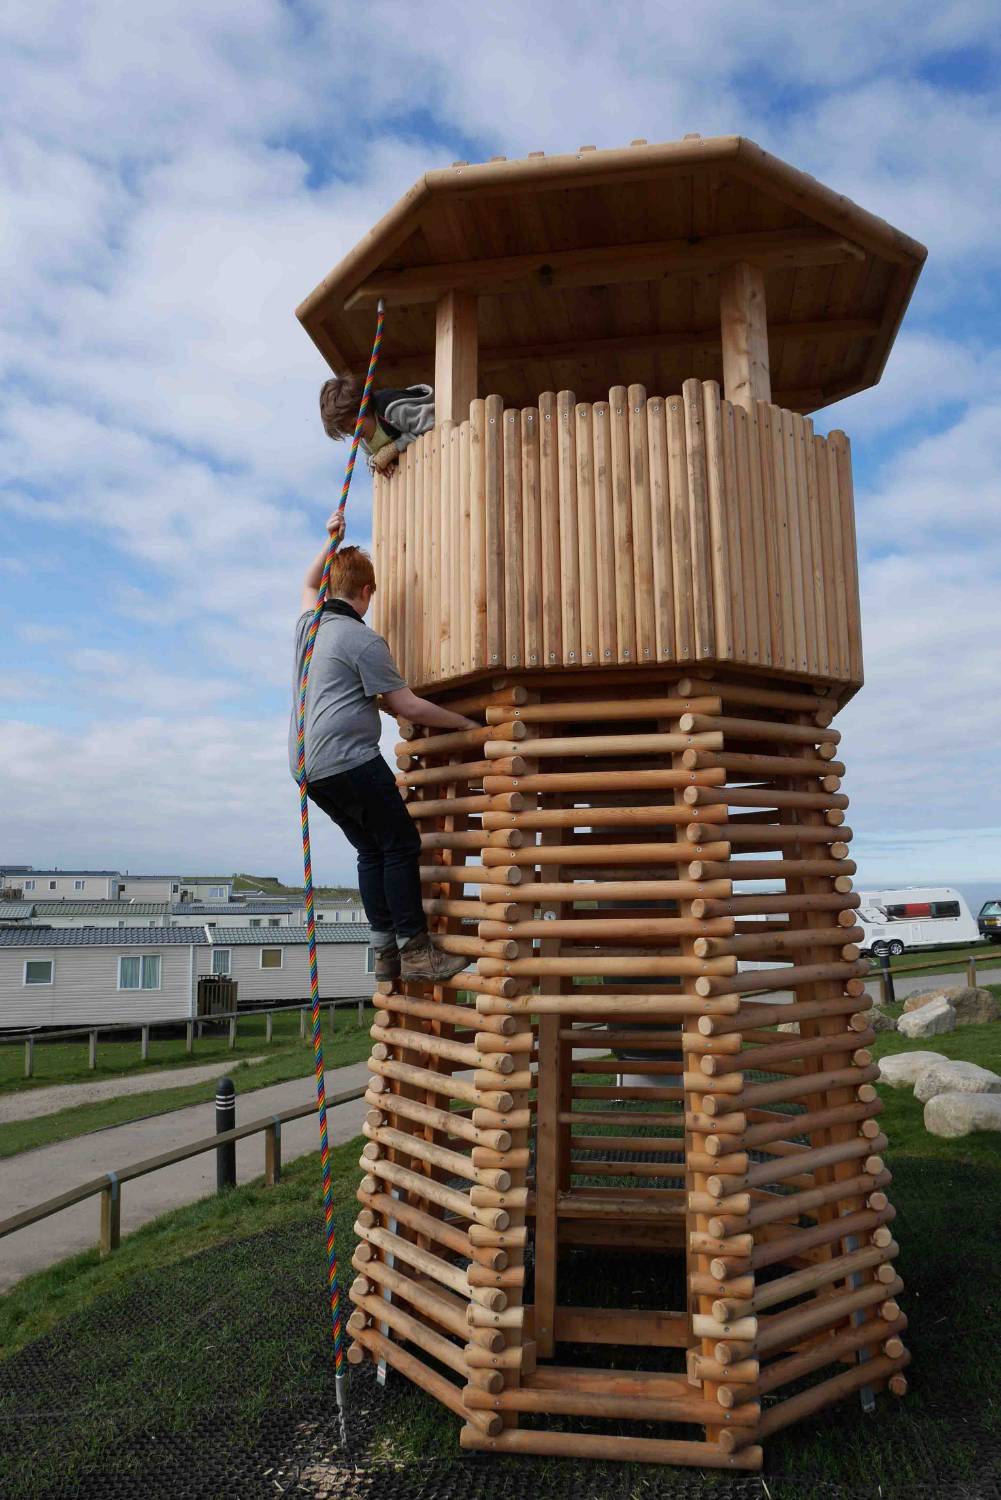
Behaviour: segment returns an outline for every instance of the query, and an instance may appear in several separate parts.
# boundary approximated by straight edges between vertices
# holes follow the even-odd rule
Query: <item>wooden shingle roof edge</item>
[[[741,135],[728,135],[598,151],[590,150],[429,170],[402,196],[299,305],[295,315],[307,328],[329,303],[341,302],[413,232],[419,213],[437,196],[453,193],[488,195],[640,179],[660,170],[726,166],[734,173],[875,255],[909,269],[913,280],[927,256],[926,247],[888,222]]]

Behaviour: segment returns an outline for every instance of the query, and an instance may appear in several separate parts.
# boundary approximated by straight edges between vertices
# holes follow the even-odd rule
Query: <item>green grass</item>
[[[289,886],[272,876],[259,876],[251,874],[235,874],[231,876],[199,876],[183,877],[182,883],[220,883],[232,879],[234,892],[260,891],[267,896],[302,898],[303,886]],[[351,898],[360,900],[357,888],[344,886],[314,886],[314,895],[331,899]]]
[[[31,1500],[100,1483],[132,1483],[135,1493],[159,1494],[177,1454],[191,1450],[221,1464],[230,1454],[239,1473],[248,1453],[260,1456],[258,1473],[267,1474],[275,1421],[285,1423],[284,1454],[310,1430],[309,1456],[335,1450],[316,1155],[293,1162],[277,1190],[251,1185],[166,1215],[123,1240],[121,1251],[104,1262],[92,1251],[18,1284],[0,1305],[0,1429],[0,1491]],[[779,1434],[767,1443],[763,1495],[773,1500],[841,1500],[937,1493],[975,1496],[990,1471],[1001,1434],[1001,1346],[987,1334],[1001,1313],[996,1263],[996,1225],[1001,1215],[1001,1156],[994,1136],[945,1141],[926,1135],[910,1091],[881,1087],[894,1203],[913,1363],[907,1400],[879,1399],[876,1417],[863,1417],[856,1399]],[[392,1466],[396,1500],[415,1500],[430,1481],[441,1487],[441,1461],[458,1460],[457,1420],[398,1378],[382,1396],[364,1375],[353,1389],[368,1433],[364,1455]],[[455,1471],[457,1494],[573,1493],[577,1500],[602,1500],[609,1493],[663,1500],[689,1493],[690,1472],[545,1460],[484,1459]],[[561,1301],[597,1301],[632,1293],[651,1278],[648,1257],[620,1257],[606,1276],[561,1270]],[[337,1232],[345,1285],[349,1283],[359,1138],[332,1152]],[[1001,1070],[1001,1022],[932,1038],[934,1050]],[[33,1441],[31,1413],[58,1421],[59,1444]],[[878,1056],[923,1046],[887,1033],[872,1048]],[[722,1499],[737,1491],[727,1475],[710,1473],[703,1482]],[[614,1363],[614,1351],[600,1350],[601,1361]]]
[[[984,940],[969,947],[948,947],[910,950],[890,959],[891,971],[906,971],[916,965],[928,965],[933,967],[915,973],[910,977],[921,978],[922,972],[927,974],[931,983],[936,973],[965,971],[966,963],[969,958],[976,958],[984,967],[1001,966],[1001,948]],[[878,974],[878,959],[875,970]]]
[[[1001,1149],[996,1135],[990,1132],[976,1133],[957,1139],[941,1139],[926,1132],[923,1123],[924,1105],[915,1099],[911,1088],[891,1088],[885,1084],[878,1087],[885,1108],[880,1117],[880,1125],[895,1152],[904,1152],[929,1158],[961,1160],[1001,1169]],[[896,1032],[880,1033],[871,1049],[875,1058],[911,1051],[933,1051],[951,1059],[972,1062],[1001,1074],[1001,1021],[967,1026],[928,1038],[909,1039]],[[888,1014],[900,1013],[902,1006],[888,1008]]]
[[[103,1262],[91,1251],[17,1285],[0,1306],[0,1431],[0,1490],[12,1500],[42,1500],[76,1491],[167,1495],[196,1464],[267,1476],[275,1453],[333,1457],[336,1444],[316,1155],[294,1162],[277,1190],[254,1184],[171,1213],[125,1239],[119,1254]],[[1001,1367],[997,1342],[983,1336],[999,1313],[993,1225],[1001,1208],[1001,1173],[967,1163],[893,1152],[894,1192],[912,1352],[911,1392],[904,1402],[880,1397],[877,1417],[863,1418],[856,1401],[779,1434],[767,1444],[765,1480],[771,1500],[838,1500],[923,1493],[960,1494],[988,1471],[999,1435]],[[352,1411],[365,1439],[365,1456],[390,1465],[395,1500],[415,1500],[430,1482],[440,1492],[443,1461],[459,1461],[457,1420],[396,1377],[382,1396],[367,1373],[352,1379]],[[662,1500],[690,1494],[691,1471],[539,1460],[482,1459],[454,1470],[457,1495],[574,1494],[578,1500],[602,1500],[610,1493]],[[349,1283],[359,1138],[332,1152],[337,1235],[345,1286]],[[606,1294],[650,1276],[641,1257],[623,1261],[602,1286]],[[705,1487],[727,1500],[730,1478],[706,1474]]]
[[[312,1153],[285,1166],[279,1187],[266,1189],[262,1179],[164,1214],[122,1238],[120,1250],[103,1260],[94,1248],[20,1281],[0,1299],[0,1358],[5,1358],[58,1323],[127,1285],[146,1272],[166,1273],[170,1267],[213,1246],[316,1218],[319,1204],[319,1153]],[[359,1174],[358,1160],[364,1140],[361,1136],[331,1150],[331,1169],[337,1208],[348,1209]],[[347,1257],[349,1246],[341,1246],[342,1259]]]
[[[79,1105],[37,1118],[0,1125],[0,1159],[97,1130],[164,1113],[213,1099],[217,1080],[211,1079],[198,1083]],[[275,1017],[275,1041],[270,1049],[264,1041],[263,1017],[240,1022],[257,1035],[256,1043],[238,1038],[239,1048],[230,1054],[225,1039],[205,1043],[206,1050],[184,1060],[189,1064],[234,1060],[229,1070],[239,1095],[311,1074],[313,1067],[312,1042],[299,1040],[297,1016]],[[331,1036],[325,1008],[322,1014],[327,1071],[366,1059],[372,1046],[369,1031],[374,1013],[370,1007],[365,1010],[361,1027],[357,1023],[357,1010],[353,1007],[335,1012],[335,1033]],[[127,1066],[109,1076],[133,1075],[139,1069]],[[264,1061],[249,1064],[240,1057],[266,1055]],[[90,1080],[103,1074],[86,1072],[83,1076]],[[279,1021],[289,1022],[279,1033]],[[152,1062],[147,1066],[151,1072],[159,1065]]]
[[[89,1069],[88,1037],[77,1040],[48,1042],[39,1037],[34,1044],[34,1077],[24,1078],[24,1044],[0,1044],[0,1093],[19,1093],[46,1086],[116,1079],[146,1073],[257,1056],[299,1044],[300,1014],[297,1009],[273,1015],[273,1042],[265,1042],[266,1021],[263,1014],[241,1014],[238,1019],[236,1045],[231,1052],[228,1043],[228,1022],[206,1027],[201,1038],[195,1038],[192,1054],[186,1053],[183,1027],[171,1034],[151,1033],[148,1062],[141,1060],[138,1030],[126,1040],[107,1034],[98,1038],[97,1068]],[[343,1006],[336,1011],[337,1027],[354,1025],[357,1006]],[[325,1028],[329,1011],[325,1005],[320,1009]]]

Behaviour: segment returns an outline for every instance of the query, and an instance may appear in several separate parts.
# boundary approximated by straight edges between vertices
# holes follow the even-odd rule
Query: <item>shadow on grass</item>
[[[558,1461],[460,1457],[456,1419],[396,1378],[383,1391],[369,1367],[351,1373],[350,1451],[339,1451],[315,1159],[307,1159],[283,1188],[285,1220],[274,1227],[171,1262],[169,1243],[149,1236],[145,1259],[159,1243],[165,1262],[117,1285],[0,1364],[0,1492],[14,1500],[90,1497],[300,1496],[504,1500],[529,1495],[585,1500],[712,1496],[727,1500],[829,1500],[994,1497],[1001,1362],[990,1329],[997,1326],[996,1226],[1001,1208],[1001,1174],[978,1166],[897,1156],[894,1193],[912,1353],[911,1392],[903,1402],[880,1396],[875,1417],[865,1417],[854,1399],[769,1441],[763,1477]],[[353,1217],[348,1164],[358,1142],[339,1149],[337,1229],[345,1282],[349,1283]],[[247,1234],[254,1226],[252,1188],[229,1195],[230,1233]],[[217,1208],[210,1232],[221,1236],[227,1227]],[[635,1268],[645,1282],[651,1262],[637,1259]],[[612,1364],[614,1351],[601,1350],[600,1361]]]

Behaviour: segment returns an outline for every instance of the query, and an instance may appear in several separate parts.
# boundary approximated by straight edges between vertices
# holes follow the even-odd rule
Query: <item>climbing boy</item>
[[[336,823],[357,852],[359,892],[373,933],[376,981],[421,980],[439,984],[465,968],[468,960],[445,953],[428,933],[420,885],[420,837],[397,788],[393,774],[379,750],[381,722],[377,700],[392,714],[429,727],[454,730],[480,727],[474,721],[416,696],[399,674],[386,641],[363,622],[377,585],[372,560],[362,549],[352,545],[334,553],[328,590],[310,665],[305,711],[305,762],[308,797]],[[289,751],[293,776],[296,770],[297,712],[307,635],[327,555],[326,543],[305,574],[296,633],[295,670]],[[330,535],[343,536],[343,516],[337,512],[327,524]]]
[[[434,395],[431,385],[417,384],[403,389],[386,389],[373,391],[368,412],[362,422],[362,442],[370,470],[388,473],[406,447],[434,427]],[[349,374],[328,379],[320,390],[321,421],[328,436],[336,441],[352,435],[361,397],[361,388],[354,376]]]

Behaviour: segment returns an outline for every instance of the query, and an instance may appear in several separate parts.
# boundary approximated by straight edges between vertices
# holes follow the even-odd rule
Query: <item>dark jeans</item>
[[[357,851],[359,891],[369,923],[377,932],[394,932],[403,941],[426,931],[419,875],[420,837],[396,786],[394,776],[381,754],[347,772],[308,783],[308,797],[334,821]]]

